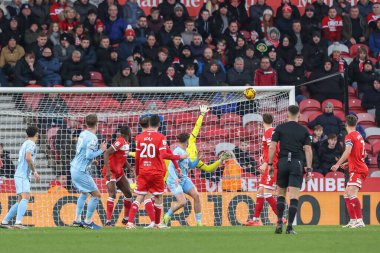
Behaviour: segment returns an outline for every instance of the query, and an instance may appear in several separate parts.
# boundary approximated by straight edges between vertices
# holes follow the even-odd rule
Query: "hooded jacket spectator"
[[[26,55],[24,58],[20,59],[17,63],[15,67],[15,77],[13,85],[15,87],[24,87],[30,84],[29,82],[32,81],[36,81],[37,85],[43,76],[43,72],[41,67],[35,59],[35,61],[33,65],[33,70],[31,69],[25,59]]]
[[[276,51],[279,58],[281,58],[285,63],[289,63],[293,62],[295,57],[297,53],[296,49],[295,49],[291,39],[289,36],[285,35],[281,38],[281,40],[280,44]],[[284,40],[289,42],[284,42]]]
[[[368,0],[366,0],[366,1],[365,5],[362,0],[358,0],[357,3],[358,9],[359,7],[359,12],[362,17],[364,17],[368,16],[369,13],[371,13],[373,4],[372,1]]]
[[[303,16],[301,17],[301,21],[302,31],[303,31],[306,38],[306,42],[310,42],[311,41],[313,32],[318,31],[320,31],[319,25],[318,23],[320,22],[317,18],[315,14],[315,9],[313,5],[309,4],[305,7],[305,12]]]
[[[231,14],[228,10],[226,15],[222,15],[220,12],[221,8],[227,8],[225,3],[223,3],[219,5],[219,9],[213,13],[212,14],[211,21],[211,25],[212,29],[211,30],[212,38],[216,40],[216,39],[221,38],[221,37],[228,28],[228,25],[232,20],[233,19]]]
[[[322,40],[320,32],[314,32],[312,36],[312,40],[307,44],[304,47],[302,51],[302,55],[304,56],[304,60],[307,70],[312,71],[317,69],[321,67],[323,64],[324,59],[327,58],[327,47],[326,43]]]
[[[139,85],[137,77],[132,72],[132,70],[128,63],[123,63],[123,65],[120,71],[113,77],[111,86],[116,87],[138,87]]]
[[[46,55],[43,51],[42,56],[38,61],[38,62],[41,67],[43,76],[40,83],[45,86],[50,86],[56,84],[61,84],[60,67],[60,63],[58,59],[51,54],[50,55],[50,56]],[[44,49],[47,50],[51,51],[51,49]]]
[[[366,60],[364,64],[363,70],[361,72],[357,73],[356,79],[355,79],[357,83],[359,95],[361,93],[367,92],[366,91],[371,89],[373,85],[373,83],[376,77],[376,73],[374,72],[374,68],[372,64],[371,60]]]
[[[315,17],[316,15],[317,20],[321,21],[325,16],[327,16],[329,10],[329,6],[324,3],[324,0],[317,0],[312,4],[314,8],[315,12]]]
[[[337,117],[334,115],[332,103],[329,102],[325,104],[325,110],[322,115],[320,115],[312,121],[308,123],[308,127],[313,129],[316,125],[320,125],[323,127],[323,131],[327,136],[331,134],[334,134],[338,136],[344,131],[344,127],[341,120]]]
[[[165,18],[165,17],[172,16],[175,14],[174,9],[176,5],[180,5],[183,9],[183,15],[185,16],[186,20],[189,16],[187,9],[183,3],[182,4],[180,0],[163,0],[158,6],[160,13],[161,16]]]
[[[227,8],[228,8],[228,12],[230,13],[234,20],[236,20],[240,23],[239,24],[245,25],[248,20],[248,16],[246,8],[246,1],[244,0],[237,0],[237,5],[235,6],[230,2],[232,1],[228,1]]]
[[[326,99],[336,99],[342,101],[343,99],[343,94],[344,80],[341,75],[335,75],[328,78],[308,85],[308,88],[311,93],[313,99],[315,99],[322,103]],[[325,60],[322,69],[311,73],[310,80],[320,79],[337,73],[338,72],[334,71],[332,66],[333,64],[331,60]]]
[[[44,0],[32,0],[33,3],[31,7],[32,15],[33,20],[37,21],[37,24],[40,26],[46,26],[50,24],[50,17],[48,1]]]

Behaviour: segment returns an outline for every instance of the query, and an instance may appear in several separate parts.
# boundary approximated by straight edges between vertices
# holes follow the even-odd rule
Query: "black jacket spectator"
[[[291,18],[294,20],[295,19],[299,20],[301,16],[298,8],[296,5],[291,4],[291,1],[283,0],[282,1],[281,5],[277,8],[276,14],[276,18],[279,19],[283,18],[283,14],[282,10],[285,5],[288,5],[292,10],[292,14]]]
[[[314,168],[314,171],[322,174],[325,175],[330,171],[332,166],[336,164],[337,160],[339,159],[343,152],[342,148],[339,142],[335,144],[335,148],[329,148],[329,143],[330,139],[328,139],[322,144],[318,151],[319,164],[319,168]]]
[[[43,26],[47,27],[50,23],[50,14],[49,5],[46,3],[49,1],[39,0],[34,0],[33,3],[32,7],[31,5],[32,16],[33,20],[37,21],[39,23],[37,23],[40,27]]]
[[[104,0],[103,2],[99,4],[97,10],[98,8],[98,15],[99,19],[100,19],[104,22],[108,19],[109,15],[108,13],[108,9],[110,5],[108,5],[108,3],[109,1],[111,5],[116,5],[117,7],[118,13],[117,17],[120,18],[124,18],[122,17],[123,13],[123,8],[119,5],[117,0],[112,1]]]
[[[336,75],[323,80],[308,85],[308,88],[311,93],[313,99],[315,99],[322,103],[326,99],[335,99],[343,101],[343,94],[344,80],[341,75]],[[332,61],[326,60],[321,70],[316,71],[311,73],[310,80],[313,80],[321,78],[337,73],[336,71],[332,70]],[[331,64],[331,67],[327,66]]]
[[[43,76],[43,72],[41,67],[37,62],[35,58],[34,60],[33,69],[31,69],[25,58],[27,57],[28,57],[26,54],[26,56],[18,61],[15,67],[15,75],[14,86],[17,87],[22,87],[26,86],[30,84],[38,84],[42,77]]]
[[[287,85],[293,86],[298,84],[300,80],[299,79],[296,72],[294,70],[294,66],[291,64],[286,64],[283,69],[281,69],[278,73],[278,85],[283,86],[289,86]]]
[[[176,33],[172,30],[174,30],[173,28],[170,32],[166,31],[164,25],[160,30],[157,35],[157,39],[160,46],[167,46],[171,41],[173,35]]]
[[[248,19],[248,16],[246,8],[246,1],[244,0],[240,0],[238,6],[233,6],[230,1],[228,1],[227,8],[228,8],[228,12],[232,14],[231,15],[233,19],[238,21],[239,23],[240,24],[244,26],[246,23]]]
[[[179,87],[184,86],[183,78],[180,76],[181,75],[176,73],[174,76],[170,76],[164,72],[159,78],[158,81],[158,86],[169,87]]]
[[[102,65],[100,69],[104,79],[105,83],[105,84],[110,85],[112,84],[112,79],[121,69],[124,61],[120,60],[116,51],[111,51],[109,59],[103,64]]]
[[[323,126],[324,132],[325,135],[333,134],[340,135],[343,131],[343,126],[342,121],[331,112],[328,113],[324,112],[324,113],[311,122],[309,122],[308,127],[313,129],[315,125],[319,125]]]
[[[111,86],[118,87],[135,87],[139,86],[138,80],[136,76],[132,72],[131,68],[128,63],[123,63],[122,69],[113,77]]]
[[[85,20],[89,11],[92,10],[97,10],[97,8],[95,5],[91,4],[89,0],[77,0],[74,4],[74,8],[76,11],[80,16],[80,21],[82,24]]]
[[[73,81],[75,85],[76,84],[83,84],[85,80],[86,81],[90,80],[89,66],[83,61],[81,60],[77,62],[73,62],[72,58],[67,59],[62,65],[61,70],[61,75],[64,82],[71,81],[72,81],[73,77],[76,76],[80,75],[83,77],[83,81]],[[70,86],[72,85],[67,85]]]
[[[312,4],[314,7],[315,11],[315,15],[317,19],[318,20],[320,21],[324,18],[323,17],[327,16],[329,8],[329,6],[324,3],[324,0],[317,0]]]
[[[221,38],[221,37],[228,28],[228,25],[226,27],[224,24],[222,15],[220,13],[220,8],[217,12],[216,10],[212,15],[211,21],[211,25],[212,29],[211,30],[212,38],[215,39]],[[228,23],[229,24],[231,22],[232,18],[231,14],[228,11],[226,17],[225,15],[226,20]]]
[[[9,152],[4,150],[4,146],[3,143],[0,143],[0,177],[13,178],[15,171],[15,166],[14,166],[10,157],[10,153]]]
[[[18,44],[22,46],[24,46],[24,32],[20,26],[19,22],[17,17],[13,17],[9,22],[5,30],[4,30],[0,39],[2,41],[1,44],[5,46],[9,39],[10,38],[15,38]]]
[[[165,18],[165,17],[170,16],[174,16],[174,9],[177,4],[181,6],[183,9],[183,14],[187,19],[189,16],[187,9],[184,4],[182,4],[180,0],[163,0],[158,6],[160,13],[161,16]]]
[[[253,85],[253,83],[252,72],[245,68],[244,63],[244,59],[240,58],[241,59],[237,58],[235,61],[234,66],[229,69],[227,73],[227,83],[231,86],[244,86],[247,84]]]
[[[286,63],[290,63],[294,62],[294,59],[297,53],[296,49],[295,49],[291,39],[289,36],[285,35],[281,38],[280,46],[277,49],[277,55]],[[285,43],[284,41],[285,39]]]
[[[318,22],[320,22],[315,15],[313,8],[311,8],[313,6],[310,6],[305,9],[310,8],[310,9],[309,14],[305,13],[301,18],[301,22],[302,30],[303,31],[306,38],[306,41],[309,42],[312,40],[312,36],[313,32],[318,31],[320,31],[320,28]]]
[[[153,46],[149,46],[147,42],[143,47],[143,54],[144,58],[150,59],[152,60],[156,60],[158,58],[158,54],[159,48],[158,44],[156,44]]]
[[[356,78],[358,89],[359,94],[362,93],[367,92],[365,91],[370,90],[376,77],[376,74],[373,69],[372,63],[370,60],[366,60],[364,64],[363,70],[358,72]]]
[[[314,32],[311,41],[303,47],[302,53],[304,57],[304,59],[305,65],[308,71],[312,71],[318,69],[319,67],[320,69],[323,64],[324,59],[327,57],[327,44],[321,38],[320,32]]]
[[[363,96],[361,106],[365,109],[370,109],[379,108],[376,110],[379,110],[380,108],[380,81],[378,77],[377,80],[374,81],[373,84],[372,88],[366,91]]]
[[[91,46],[87,48],[82,48],[84,47],[80,46],[76,49],[80,52],[81,52],[81,58],[85,63],[89,65],[90,69],[94,68],[95,64],[97,61],[95,49]]]
[[[205,21],[201,18],[199,18],[195,21],[195,25],[198,32],[199,33],[201,34],[203,39],[205,40],[210,34],[211,36],[211,18],[212,20],[211,16],[207,21]]]
[[[226,81],[226,75],[220,68],[217,62],[216,61],[212,61],[209,65],[209,68],[205,71],[203,73],[200,77],[199,85],[202,86],[219,86]]]
[[[362,43],[368,40],[370,31],[365,18],[360,16],[353,18],[349,15],[345,15],[347,16],[343,16],[343,20],[342,39],[343,41],[347,41],[348,45],[350,45],[353,43],[349,42],[351,38],[355,39],[356,43]],[[365,39],[364,41],[360,40],[361,36]],[[358,10],[356,8],[352,10]]]
[[[141,87],[154,87],[158,86],[158,75],[154,72],[152,68],[151,68],[149,72],[148,71],[144,71],[143,67],[138,73],[137,76],[140,88]],[[143,62],[143,66],[144,68],[144,64]]]

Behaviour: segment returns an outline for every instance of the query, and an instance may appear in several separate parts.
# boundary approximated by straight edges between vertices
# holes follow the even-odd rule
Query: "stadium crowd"
[[[282,0],[276,11],[263,0],[258,0],[246,9],[246,0],[208,0],[202,7],[196,17],[190,17],[186,6],[178,0],[165,0],[156,7],[152,7],[147,16],[135,0],[129,0],[122,6],[115,0],[105,0],[96,6],[86,0],[77,0],[73,4],[66,0],[51,1],[43,0],[31,0],[27,3],[21,0],[12,0],[8,5],[0,4],[0,87],[24,87],[37,84],[46,87],[93,86],[92,75],[97,72],[101,73],[103,83],[99,86],[136,87],[167,86],[237,86],[246,85],[261,86],[292,85],[296,86],[297,103],[310,97],[322,103],[326,99],[343,100],[344,85],[350,85],[361,100],[364,109],[377,109],[376,120],[380,125],[380,3],[367,0],[358,0],[357,5],[352,5],[350,0],[334,0],[332,6],[327,6],[323,0],[317,0],[306,6],[303,13],[289,0]],[[323,133],[314,134],[315,151],[318,155],[321,173],[331,166],[342,152],[339,142],[343,124],[335,115],[330,105],[325,104],[323,115],[308,123],[310,128]],[[347,83],[338,73],[344,67],[347,71]],[[309,85],[300,85],[313,80]]]

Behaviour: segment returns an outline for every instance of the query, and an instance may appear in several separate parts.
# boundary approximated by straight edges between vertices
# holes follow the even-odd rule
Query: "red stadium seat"
[[[333,171],[329,172],[325,175],[325,178],[345,178],[345,174],[342,172],[338,172],[340,171],[332,172]]]
[[[376,158],[377,156],[380,151],[380,142],[375,143],[372,147],[372,153]]]
[[[129,99],[125,101],[124,101],[121,106],[120,110],[125,111],[140,111],[144,109],[144,104],[140,101],[136,99]]]
[[[350,48],[350,57],[355,58],[357,54],[357,51],[359,47],[363,47],[366,48],[366,49],[368,53],[370,52],[370,48],[367,45],[363,44],[354,44],[356,45],[352,45]]]
[[[215,128],[211,130],[210,130],[205,133],[205,136],[207,140],[213,139],[226,139],[228,135],[228,132],[224,129]]]
[[[187,113],[183,113],[176,115],[175,119],[175,123],[178,124],[193,124],[193,126],[196,122],[198,117],[198,113],[194,112],[185,112]]]
[[[190,106],[188,107],[199,107],[199,105],[209,105],[209,102],[205,100],[199,100],[195,99],[190,101],[189,101],[188,105]]]
[[[145,109],[150,110],[165,109],[165,107],[166,107],[164,102],[159,100],[150,100],[146,102],[145,101],[144,108]]]
[[[366,136],[367,136],[366,139],[370,141],[376,139],[376,140],[380,139],[380,128],[375,127],[365,128]]]
[[[120,102],[114,99],[109,99],[107,100],[103,100],[100,104],[99,111],[102,112],[114,112],[118,110],[119,110],[120,106]]]
[[[91,78],[89,79],[94,83],[92,84],[97,83],[104,83],[104,80],[102,74],[100,72],[92,71],[90,73]]]
[[[339,110],[343,110],[343,105],[341,101],[334,99],[326,99],[328,100],[324,100],[322,103],[322,111],[324,108],[326,103],[328,102],[332,103],[334,107],[334,111]]]
[[[47,143],[49,147],[48,154],[49,154],[51,158],[58,160],[59,160],[59,156],[57,152],[56,151],[54,143],[59,129],[61,128],[59,127],[53,127],[48,130],[46,135],[47,141]]]
[[[187,102],[183,101],[185,100],[179,99],[173,99],[175,100],[170,100],[166,102],[166,109],[184,108],[187,108],[188,106]]]
[[[349,84],[348,88],[348,92],[350,96],[351,95],[357,96],[357,90],[356,90],[351,86]]]
[[[334,115],[339,118],[342,122],[345,122],[345,113],[342,111],[336,111],[335,110]]]
[[[29,88],[40,88],[44,86],[37,84],[36,84],[30,84],[24,87]]]
[[[367,113],[358,113],[357,115],[358,119],[358,123],[360,123],[364,128],[371,127],[375,127],[376,125],[375,121],[375,117],[371,114]]]
[[[227,125],[236,125],[241,126],[242,124],[242,120],[240,116],[234,113],[225,113],[227,114],[223,114],[220,118],[220,123],[221,127],[223,127]]]
[[[250,136],[250,134],[247,130],[247,129],[242,127],[239,127],[235,128],[223,128],[228,132],[228,136],[230,141],[243,140],[248,140]],[[252,135],[254,135],[253,133]]]
[[[365,143],[365,149],[367,153],[367,154],[372,155],[373,151],[372,153],[372,147],[369,143]]]
[[[312,99],[306,99],[300,102],[300,109],[301,113],[305,112],[306,111],[320,111],[321,109],[321,105],[319,101]]]
[[[44,96],[43,94],[39,94],[25,93],[22,97],[27,110],[36,111],[38,110],[39,104],[41,100],[42,100]]]
[[[215,124],[219,125],[218,122],[219,122],[219,118],[215,115],[211,113],[209,113],[204,117],[203,124],[206,125],[217,125]]]
[[[375,64],[379,61],[375,58],[370,57],[368,58],[372,63],[373,65],[377,65]]]
[[[360,113],[364,113],[367,111],[361,107],[361,100],[359,99],[349,99],[349,111],[351,112]]]
[[[312,114],[309,116],[309,122],[313,121],[315,119],[320,115],[322,115],[322,112],[316,112]]]
[[[300,116],[299,121],[300,124],[306,126],[307,126],[308,122],[308,119],[309,115],[305,115],[303,112]]]

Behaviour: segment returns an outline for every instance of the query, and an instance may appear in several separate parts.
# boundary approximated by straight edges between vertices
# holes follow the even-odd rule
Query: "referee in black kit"
[[[298,204],[299,192],[302,185],[304,172],[304,161],[306,156],[306,166],[305,170],[307,174],[307,181],[311,178],[312,151],[309,131],[304,127],[298,124],[298,119],[300,114],[299,107],[295,105],[288,106],[288,122],[278,125],[275,129],[272,136],[272,140],[269,147],[269,157],[268,162],[269,170],[269,174],[273,175],[274,171],[273,166],[273,159],[276,148],[277,142],[280,142],[279,158],[277,168],[278,166],[277,183],[278,187],[277,212],[278,219],[275,234],[282,234],[282,220],[285,207],[285,198],[288,190],[290,198],[288,221],[288,225],[286,230],[286,234],[296,234],[292,226],[296,214],[298,209]]]

